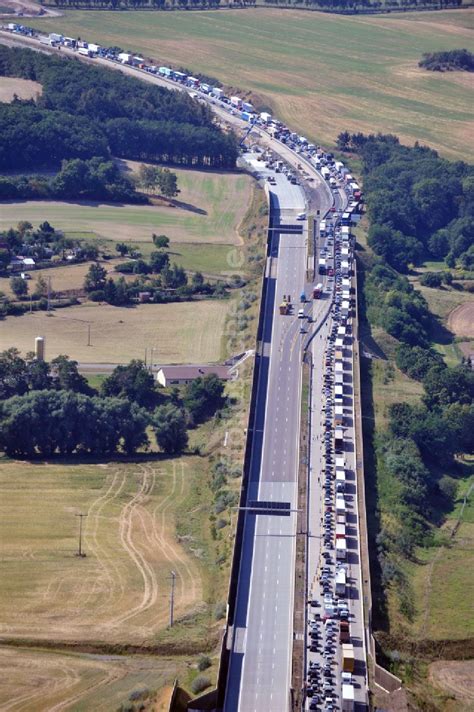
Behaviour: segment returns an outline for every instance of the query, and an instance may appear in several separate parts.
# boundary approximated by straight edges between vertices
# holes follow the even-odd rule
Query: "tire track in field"
[[[10,712],[16,709],[20,710],[24,707],[25,703],[29,703],[38,698],[38,702],[44,700],[45,694],[45,684],[49,690],[53,683],[53,694],[59,694],[62,690],[66,690],[80,681],[80,673],[63,664],[55,667],[55,673],[56,677],[61,671],[65,676],[59,680],[57,678],[51,684],[51,675],[44,672],[45,680],[43,684],[40,683],[35,689],[17,697],[6,703],[2,704],[0,708],[1,712]],[[42,672],[41,661],[36,662],[30,658],[29,666],[35,668],[34,674],[39,676]]]
[[[117,470],[114,474],[110,485],[107,491],[93,502],[89,509],[86,521],[86,529],[85,538],[86,544],[94,554],[103,571],[106,581],[107,595],[103,603],[95,608],[96,614],[109,606],[109,602],[113,599],[116,589],[119,588],[118,601],[125,595],[125,581],[119,567],[112,556],[108,553],[105,545],[100,543],[98,535],[102,513],[105,507],[110,505],[122,492],[127,479],[123,471]],[[95,585],[94,589],[86,599],[84,605],[97,593],[103,592],[102,587],[98,592]],[[90,520],[92,524],[88,525]]]
[[[126,504],[122,510],[119,521],[120,540],[123,547],[137,568],[143,581],[143,593],[141,602],[124,615],[114,618],[108,622],[108,626],[116,626],[125,622],[148,608],[155,603],[158,597],[158,584],[155,572],[133,541],[132,535],[133,529],[133,520],[138,508],[142,502],[150,493],[150,483],[147,469],[140,465],[139,469],[143,475],[141,484],[138,490],[131,500]]]
[[[168,504],[165,508],[160,509],[158,504],[153,511],[153,525],[155,541],[162,541],[164,546],[171,551],[173,558],[181,564],[185,570],[189,578],[192,591],[190,598],[195,601],[198,595],[196,589],[196,578],[186,558],[180,550],[179,546],[174,547],[169,538],[167,539],[165,534],[166,524],[166,513],[169,508]],[[180,492],[180,499],[184,497],[185,484],[184,467],[183,463],[180,463],[180,479],[181,483]],[[183,604],[188,596],[184,578],[179,571],[179,566],[177,566],[181,581],[181,597]],[[175,491],[176,483],[176,463],[173,462],[173,492]],[[158,530],[158,519],[156,515],[159,511],[161,521],[160,532]]]
[[[177,479],[180,481],[179,497],[183,498],[185,489],[184,466],[180,462],[180,472],[177,478],[177,472],[176,463],[173,463],[172,477],[173,481],[172,488],[166,497],[155,506],[152,513],[143,506],[137,511],[148,550],[154,551],[158,548],[173,567],[179,580],[178,599],[183,607],[197,600],[201,593],[201,585],[197,591],[196,577],[184,554],[180,550],[179,546],[175,547],[165,532],[167,523],[166,518],[167,511],[176,503]],[[154,618],[155,626],[164,622],[169,618],[166,611]],[[153,474],[153,481],[156,482],[156,474]]]

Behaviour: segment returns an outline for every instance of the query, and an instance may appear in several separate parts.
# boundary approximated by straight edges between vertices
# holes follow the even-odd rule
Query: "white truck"
[[[354,686],[351,684],[347,684],[343,683],[342,688],[342,701],[342,712],[354,712],[354,707],[355,701]]]
[[[344,561],[346,560],[347,552],[347,548],[346,539],[344,538],[338,538],[340,539],[336,539],[336,559],[339,561]]]
[[[338,596],[345,596],[346,592],[346,572],[344,568],[340,568],[336,573],[335,584],[335,591]]]

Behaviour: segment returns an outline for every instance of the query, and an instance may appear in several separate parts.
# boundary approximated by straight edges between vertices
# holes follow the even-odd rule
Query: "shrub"
[[[197,676],[193,681],[191,685],[191,689],[194,694],[197,694],[203,691],[211,685],[210,679],[204,676]]]
[[[226,603],[224,602],[220,602],[215,605],[214,610],[214,616],[215,620],[221,620],[225,618],[226,616]]]
[[[197,666],[199,670],[199,671],[203,671],[208,668],[212,665],[212,662],[209,656],[203,654],[199,656]]]

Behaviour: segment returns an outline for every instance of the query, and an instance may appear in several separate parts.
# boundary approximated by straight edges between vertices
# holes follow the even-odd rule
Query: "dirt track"
[[[448,328],[457,336],[462,336],[472,338],[474,338],[474,301],[457,306],[449,315],[448,320]]]

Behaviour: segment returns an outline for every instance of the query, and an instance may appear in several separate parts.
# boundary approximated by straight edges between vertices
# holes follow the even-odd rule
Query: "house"
[[[215,374],[220,380],[228,380],[233,376],[227,366],[214,365],[179,365],[177,366],[163,366],[159,368],[156,379],[159,384],[164,387],[187,384],[199,378],[211,374]]]
[[[35,260],[32,258],[19,256],[13,258],[10,263],[10,267],[12,271],[22,271],[26,268],[27,269],[31,269],[35,268]]]

